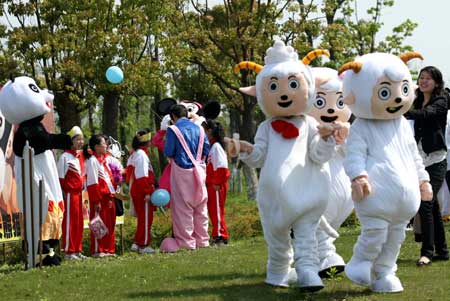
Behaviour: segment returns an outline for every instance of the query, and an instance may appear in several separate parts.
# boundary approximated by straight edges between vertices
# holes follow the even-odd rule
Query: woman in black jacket
[[[419,210],[419,214],[421,219],[422,241],[421,256],[417,263],[418,266],[430,265],[432,260],[449,260],[449,254],[446,242],[444,228],[437,198],[437,194],[443,183],[447,169],[446,154],[447,150],[445,140],[445,133],[448,105],[444,92],[444,84],[441,72],[435,67],[429,66],[422,69],[419,74],[416,96],[412,109],[405,114],[405,118],[414,120],[414,124],[415,138],[417,142],[419,151],[427,171],[430,177],[430,183],[433,189],[433,199],[430,201],[422,201]]]

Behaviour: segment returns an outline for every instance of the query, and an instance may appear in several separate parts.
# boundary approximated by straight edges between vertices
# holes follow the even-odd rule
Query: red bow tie
[[[299,129],[293,124],[289,122],[282,120],[276,120],[271,122],[271,125],[274,130],[282,135],[284,138],[289,139],[295,138],[299,136]]]

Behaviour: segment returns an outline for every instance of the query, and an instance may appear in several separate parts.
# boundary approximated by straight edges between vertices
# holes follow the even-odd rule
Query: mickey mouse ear
[[[216,119],[219,115],[221,111],[220,103],[217,101],[211,101],[204,105],[203,110],[204,115],[206,119]]]
[[[171,98],[164,98],[156,104],[156,110],[158,114],[158,115],[163,116],[169,114],[170,109],[173,105],[177,104],[177,101],[175,99]]]

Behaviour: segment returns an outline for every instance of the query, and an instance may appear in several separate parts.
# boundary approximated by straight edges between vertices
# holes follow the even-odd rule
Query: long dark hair
[[[224,149],[225,145],[224,140],[225,133],[223,128],[221,124],[220,123],[210,119],[209,119],[202,123],[205,129],[210,130],[211,130],[211,134],[214,139],[216,139],[216,141],[220,143],[220,144]]]
[[[132,148],[136,151],[139,147],[147,145],[148,140],[143,142],[139,141],[139,137],[140,137],[149,133],[150,133],[150,129],[149,128],[145,128],[137,131],[135,136],[133,137],[132,144]]]
[[[417,80],[417,84],[419,84],[419,80],[421,75],[423,72],[427,72],[434,81],[435,81],[436,85],[433,91],[431,96],[430,103],[432,103],[436,97],[444,97],[444,84],[443,77],[441,71],[437,68],[433,66],[428,66],[421,69]],[[424,95],[422,91],[421,92],[419,87],[416,90],[416,98],[414,102],[414,108],[418,109],[422,108],[422,106],[424,99]]]
[[[94,134],[89,140],[89,144],[84,146],[83,149],[83,154],[86,159],[88,159],[93,155],[89,152],[88,148],[94,152],[95,150],[95,146],[101,143],[101,139],[103,138],[106,142],[105,136],[101,134]]]

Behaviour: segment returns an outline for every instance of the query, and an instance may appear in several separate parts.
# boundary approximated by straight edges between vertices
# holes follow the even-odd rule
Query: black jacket
[[[13,149],[16,156],[22,157],[24,147],[27,140],[29,141],[30,147],[34,148],[35,156],[50,149],[70,149],[73,144],[69,135],[61,134],[49,134],[41,122],[43,115],[35,118],[22,122],[14,135],[13,145]]]
[[[446,150],[445,133],[447,120],[448,102],[447,98],[440,96],[430,99],[432,100],[422,109],[423,99],[416,99],[412,109],[404,115],[407,119],[411,119],[415,121],[414,124],[415,137],[416,141],[422,140],[422,147],[425,153],[429,154],[435,151],[442,150]]]

